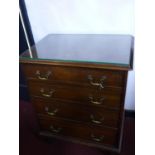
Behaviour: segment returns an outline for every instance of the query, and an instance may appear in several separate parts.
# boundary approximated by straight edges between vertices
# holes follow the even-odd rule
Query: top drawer
[[[60,83],[80,84],[95,87],[104,87],[105,85],[112,86],[116,86],[121,87],[123,86],[123,82],[124,72],[111,70],[95,69],[86,68],[74,67],[63,67],[57,66],[29,64],[25,64],[24,67],[24,71],[27,78],[29,79],[52,82],[56,83],[57,81],[60,85]]]

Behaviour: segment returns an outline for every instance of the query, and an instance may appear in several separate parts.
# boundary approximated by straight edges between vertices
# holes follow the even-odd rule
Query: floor
[[[32,105],[29,103],[24,101],[20,101],[19,108],[20,106],[19,119],[20,127],[20,131],[19,136],[20,136],[19,140],[20,142],[19,147],[20,155],[106,155],[108,154],[101,151],[101,150],[83,145],[67,142],[62,141],[53,139],[53,141],[49,142],[41,139],[37,137],[35,133],[36,133],[37,127],[36,119]],[[134,118],[128,118],[128,116],[125,120],[124,136],[123,138],[122,151],[120,155],[134,155],[135,149],[135,122]]]

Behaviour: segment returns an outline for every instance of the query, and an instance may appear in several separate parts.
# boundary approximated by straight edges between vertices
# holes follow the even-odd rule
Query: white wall
[[[134,35],[134,0],[25,0],[30,21],[35,41],[37,42],[45,36],[50,33],[84,33],[119,34],[129,34]],[[125,109],[134,109],[134,98],[135,100],[134,93],[135,95],[134,88],[134,71],[130,71],[128,79],[127,92],[125,104]]]

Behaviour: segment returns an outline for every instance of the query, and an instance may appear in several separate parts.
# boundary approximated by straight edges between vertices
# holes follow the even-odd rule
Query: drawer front
[[[57,82],[60,83],[60,82],[65,83],[75,83],[84,85],[88,85],[94,87],[107,86],[105,85],[112,86],[116,86],[120,87],[123,86],[123,82],[124,72],[118,71],[109,70],[97,69],[82,68],[68,67],[53,66],[43,65],[33,65],[27,64],[25,65],[24,66],[24,70],[27,78],[29,79],[33,79],[43,81]]]
[[[77,121],[83,122],[96,125],[103,125],[117,128],[118,127],[119,119],[119,111],[115,110],[110,110],[102,108],[99,108],[91,106],[80,106],[76,104],[70,104],[60,101],[56,101],[54,100],[49,102],[44,100],[36,99],[38,98],[33,98],[32,101],[35,107],[37,113],[44,115],[59,117],[72,120]]]
[[[29,87],[30,93],[32,96],[36,96],[48,99],[56,99],[73,101],[86,103],[93,104],[100,104],[109,106],[112,105],[116,107],[119,107],[120,103],[122,90],[118,88],[112,88],[108,87],[97,91],[93,89],[87,88],[76,87],[64,85],[50,85],[42,83],[35,82],[29,81]]]
[[[61,135],[69,137],[71,137],[84,140],[87,141],[105,144],[106,145],[110,145],[114,146],[117,145],[117,137],[118,131],[114,129],[104,127],[102,128],[96,127],[96,128],[82,124],[79,124],[68,121],[66,121],[56,118],[42,117],[41,116],[39,120],[40,124],[40,127],[42,131],[47,131],[51,133],[52,134]]]

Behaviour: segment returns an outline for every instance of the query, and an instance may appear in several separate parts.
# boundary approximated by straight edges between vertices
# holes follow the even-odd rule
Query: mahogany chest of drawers
[[[123,132],[124,104],[128,70],[132,69],[132,63],[133,39],[131,36],[111,35],[48,35],[31,49],[32,51],[31,58],[28,51],[21,55],[20,60],[27,82],[32,103],[36,112],[40,128],[39,135],[45,136],[50,138],[54,137],[71,141],[99,148],[116,152],[120,152]],[[78,48],[81,44],[82,48]]]

